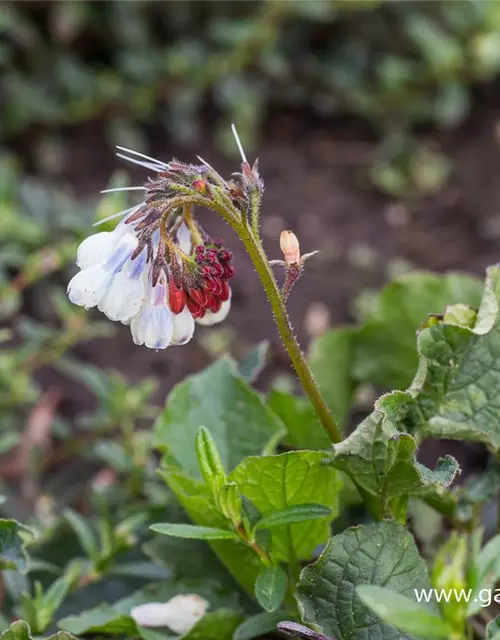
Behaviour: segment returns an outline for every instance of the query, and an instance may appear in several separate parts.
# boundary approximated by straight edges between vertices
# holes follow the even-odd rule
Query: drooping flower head
[[[109,319],[129,324],[134,342],[155,349],[164,349],[168,346],[186,344],[193,335],[195,323],[209,325],[224,320],[230,309],[231,292],[229,281],[236,274],[232,262],[232,253],[225,248],[221,240],[211,238],[194,218],[190,201],[184,193],[210,193],[211,189],[220,188],[219,177],[212,178],[206,165],[188,165],[176,161],[166,164],[133,151],[119,148],[131,155],[117,154],[123,158],[157,173],[156,177],[148,179],[144,187],[127,187],[126,190],[143,189],[145,197],[142,203],[112,216],[122,218],[114,230],[97,233],[85,239],[79,247],[76,262],[80,270],[68,284],[68,296],[73,303],[88,308],[97,306]]]

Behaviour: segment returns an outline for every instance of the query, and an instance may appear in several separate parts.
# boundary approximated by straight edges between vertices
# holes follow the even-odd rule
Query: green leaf
[[[322,426],[316,413],[308,399],[292,395],[273,389],[268,396],[268,402],[269,406],[283,422],[287,429],[287,434],[284,441],[287,446],[294,449],[328,449],[331,445],[330,439]]]
[[[160,534],[179,538],[183,538],[203,540],[237,539],[236,534],[231,531],[210,527],[198,526],[186,524],[168,523],[150,525],[151,530]]]
[[[367,584],[384,586],[410,598],[414,597],[414,589],[431,589],[426,565],[420,557],[412,536],[403,526],[392,522],[382,522],[376,524],[351,528],[331,538],[317,562],[303,570],[298,587],[298,600],[304,622],[318,627],[324,634],[337,638],[348,638],[352,640],[365,640],[368,627],[372,639],[395,640],[409,637],[399,633],[394,627],[382,621],[362,603],[356,592],[358,586]],[[438,612],[433,604],[428,604],[429,612]]]
[[[355,384],[351,374],[354,344],[354,338],[357,330],[350,328],[336,328],[328,331],[312,341],[309,351],[308,358],[311,369],[326,401],[339,425],[343,426],[346,422],[351,405]]]
[[[255,525],[254,529],[257,530],[267,529],[280,526],[317,519],[327,518],[332,515],[331,509],[323,505],[317,504],[303,504],[275,510],[259,520]]]
[[[496,535],[482,548],[477,558],[476,563],[477,587],[475,590],[474,598],[470,600],[467,611],[468,615],[472,616],[478,613],[482,607],[482,603],[479,594],[483,589],[493,591],[495,586],[500,578],[500,535]]]
[[[168,485],[184,508],[192,521],[201,526],[211,527],[223,529],[228,524],[219,512],[214,503],[213,495],[205,483],[188,475],[172,465],[168,465],[163,475]],[[208,541],[217,556],[235,578],[249,593],[253,593],[253,585],[260,569],[260,562],[255,553],[239,541],[227,540],[214,540]]]
[[[268,612],[274,612],[279,608],[284,599],[288,583],[287,575],[280,566],[271,566],[262,568],[257,577],[254,588],[255,595],[260,605]]]
[[[413,599],[389,589],[373,585],[362,585],[357,587],[356,592],[360,599],[383,620],[393,625],[400,630],[428,640],[432,638],[448,638],[452,631],[449,626],[443,619],[431,612]]]
[[[138,629],[136,623],[128,614],[121,613],[114,607],[108,604],[101,604],[100,606],[89,609],[77,615],[68,616],[58,622],[58,626],[67,631],[76,635],[91,634],[119,635],[124,634],[130,636],[138,636]]]
[[[448,487],[453,481],[459,471],[458,463],[450,456],[440,459],[435,470],[431,470],[416,460],[417,443],[411,435],[399,432],[396,426],[403,420],[411,401],[407,394],[400,392],[394,392],[380,398],[375,405],[375,409],[356,429],[349,437],[339,444],[334,446],[334,455],[332,463],[335,467],[349,474],[363,496],[368,508],[376,518],[392,515],[399,517],[400,500],[406,500],[409,495],[425,497],[439,501],[443,487]]]
[[[280,611],[270,613],[268,612],[264,612],[251,617],[246,620],[237,628],[233,636],[233,640],[250,640],[275,631],[278,623],[288,618],[290,616],[286,612]]]
[[[25,621],[19,620],[12,623],[9,628],[4,631],[0,636],[0,640],[33,640],[29,626]],[[46,640],[77,640],[71,634],[62,631],[49,636]]]
[[[462,303],[477,307],[480,301],[482,288],[481,283],[476,277],[455,273],[440,275],[424,272],[412,272],[387,285],[376,299],[373,311],[369,314],[363,327],[356,339],[354,374],[358,380],[373,383],[385,389],[405,388],[410,384],[418,363],[418,357],[415,345],[415,333],[429,314],[442,312],[447,305]]]
[[[42,608],[44,609],[52,615],[57,611],[64,601],[70,590],[74,581],[74,576],[62,576],[54,581],[43,596],[42,603]]]
[[[14,520],[10,519],[0,519],[0,570],[7,569],[14,570],[22,573],[26,573],[28,565],[28,555],[25,550],[25,540],[26,536],[33,537],[31,530]]]
[[[70,509],[65,509],[63,513],[64,516],[75,533],[84,551],[90,559],[96,559],[99,555],[99,549],[95,534],[89,522],[79,513]]]
[[[219,609],[219,610],[205,614],[197,623],[190,632],[183,636],[183,640],[232,640],[235,631],[241,623],[243,618],[239,613],[229,609]]]
[[[166,407],[156,422],[155,429],[158,443],[166,449],[185,471],[197,476],[200,472],[196,453],[193,446],[198,429],[203,425],[210,431],[225,468],[232,469],[245,457],[271,451],[285,433],[284,426],[279,419],[269,408],[262,399],[237,372],[233,361],[227,358],[223,358],[200,373],[192,376],[175,387],[169,395]]]
[[[431,317],[418,336],[418,349],[420,356],[420,364],[411,386],[406,393],[396,392],[384,398],[400,396],[399,408],[391,421],[395,429],[404,432],[439,438],[472,440],[484,442],[496,450],[500,447],[500,410],[497,405],[498,372],[497,367],[500,344],[499,300],[500,296],[500,267],[488,267],[483,298],[474,327],[445,322],[438,317]]]
[[[230,475],[229,480],[236,482],[242,494],[247,497],[264,517],[275,511],[312,502],[323,505],[332,511],[329,518],[293,524],[288,527],[274,530],[272,534],[272,555],[278,561],[287,561],[295,559],[309,558],[317,546],[325,542],[329,535],[329,521],[338,514],[338,499],[341,486],[340,476],[332,468],[324,465],[324,453],[312,451],[296,451],[275,456],[251,457],[242,462]]]

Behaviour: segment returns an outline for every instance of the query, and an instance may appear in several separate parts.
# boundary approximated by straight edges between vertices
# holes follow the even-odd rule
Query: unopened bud
[[[281,231],[280,240],[280,247],[284,255],[286,265],[298,264],[300,260],[300,249],[298,240],[296,236],[293,232],[288,230]]]
[[[223,485],[220,489],[218,496],[220,509],[225,517],[231,521],[236,526],[240,525],[241,519],[242,502],[238,487],[235,483],[229,483]]]

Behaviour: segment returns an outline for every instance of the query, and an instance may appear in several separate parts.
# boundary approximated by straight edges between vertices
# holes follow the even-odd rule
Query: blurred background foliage
[[[3,2],[0,18],[0,52],[2,125],[0,135],[3,141],[35,129],[54,134],[44,137],[35,155],[46,169],[57,162],[62,125],[76,125],[99,118],[105,119],[108,142],[143,147],[139,125],[147,122],[162,123],[171,135],[186,143],[197,140],[209,112],[223,116],[219,123],[218,143],[225,151],[233,147],[227,136],[227,123],[235,121],[248,148],[256,141],[270,108],[305,108],[322,117],[360,116],[370,125],[381,144],[369,178],[382,189],[398,196],[435,190],[445,180],[450,167],[437,150],[416,144],[412,138],[416,126],[454,127],[463,121],[469,110],[472,89],[495,76],[500,66],[500,3],[475,0],[420,2],[385,2],[381,0],[287,0],[150,2],[149,0],[121,2]]]

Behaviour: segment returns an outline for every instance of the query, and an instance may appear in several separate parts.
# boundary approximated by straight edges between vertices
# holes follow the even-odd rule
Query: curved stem
[[[342,436],[328,406],[323,398],[307,362],[296,339],[284,302],[281,296],[280,291],[266,255],[246,224],[238,224],[235,228],[251,258],[257,272],[260,278],[271,306],[277,327],[284,345],[288,353],[304,390],[308,396],[318,416],[332,443],[337,443],[342,440]]]

